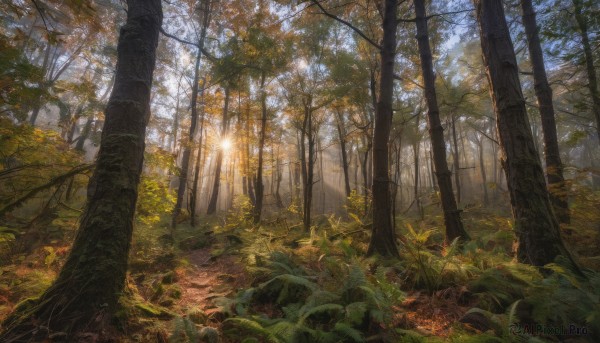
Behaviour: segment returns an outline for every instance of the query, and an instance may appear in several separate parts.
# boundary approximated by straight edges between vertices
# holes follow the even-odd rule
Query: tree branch
[[[413,84],[418,87],[422,89],[424,89],[426,88],[422,85],[413,80],[404,78],[395,73],[393,75],[394,80],[395,79],[401,81],[405,81]]]
[[[0,216],[20,206],[27,200],[34,196],[38,193],[54,186],[62,183],[70,177],[82,173],[90,169],[95,166],[92,164],[83,164],[72,169],[68,172],[64,174],[57,176],[53,178],[47,183],[43,185],[33,188],[29,192],[13,202],[0,209]]]
[[[379,50],[383,49],[380,45],[375,42],[359,29],[347,21],[344,20],[335,15],[330,13],[322,6],[318,0],[311,0],[314,4],[318,6],[322,13],[323,14],[343,24],[354,31],[356,33],[363,38],[369,43],[373,46]]]
[[[475,11],[473,10],[475,9],[471,8],[469,9],[461,10],[457,11],[447,12],[435,14],[431,14],[431,15],[425,17],[425,21],[431,19],[435,17],[441,17],[447,15],[457,14],[466,12]],[[417,18],[413,18],[407,19],[397,18],[398,22],[402,22],[406,23],[415,22],[417,21]]]
[[[201,48],[200,47],[199,44],[188,41],[166,32],[161,26],[160,31],[164,36],[165,36],[173,39],[183,44],[191,45],[197,48],[201,49],[202,54],[209,60],[213,63],[217,61],[217,58],[208,52],[205,48]]]

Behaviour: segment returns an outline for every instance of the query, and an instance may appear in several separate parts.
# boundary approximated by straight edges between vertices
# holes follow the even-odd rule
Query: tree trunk
[[[314,180],[315,146],[315,140],[312,121],[312,99],[309,98],[304,105],[305,109],[304,128],[303,132],[305,132],[302,139],[302,158],[303,162],[302,166],[303,186],[303,225],[305,230],[309,230],[311,225],[311,212],[313,192]],[[308,142],[308,155],[306,155],[304,141],[306,138]]]
[[[195,163],[194,174],[194,178],[191,192],[190,197],[190,225],[195,228],[196,220],[196,209],[197,205],[198,193],[199,189],[201,189],[201,181],[200,177],[201,171],[201,164],[202,150],[204,126],[204,95],[205,87],[206,80],[203,78],[201,93],[200,95],[201,101],[200,127],[199,131],[200,133],[198,145],[198,149]]]
[[[213,214],[216,212],[218,196],[219,192],[220,184],[220,180],[223,157],[223,150],[220,146],[217,152],[215,170],[215,174],[212,192],[209,202],[207,210],[207,215]],[[225,137],[227,133],[228,119],[228,111],[230,91],[229,90],[229,86],[225,86],[225,95],[223,111],[222,127],[221,132],[221,137]]]
[[[258,158],[257,173],[255,189],[256,202],[253,208],[253,222],[256,224],[260,222],[263,205],[264,195],[263,170],[263,157],[266,133],[267,113],[265,82],[266,76],[264,70],[261,74],[260,88],[261,96],[260,100],[261,102],[261,114],[258,151]]]
[[[483,138],[481,138],[477,140],[477,141],[479,156],[479,165],[481,176],[482,181],[483,199],[483,204],[486,208],[489,204],[489,199],[487,183],[487,177],[485,167],[484,159],[483,142]]]
[[[346,148],[346,129],[345,131],[343,112],[336,108],[336,118],[337,120],[336,125],[339,139],[341,154],[343,173],[344,173],[345,191],[346,197],[350,196],[351,190],[349,177],[348,158]]]
[[[177,222],[182,206],[185,193],[188,188],[188,173],[192,155],[192,151],[194,140],[196,133],[197,119],[198,115],[197,110],[197,101],[199,86],[199,69],[202,53],[200,49],[198,49],[196,59],[191,98],[191,123],[187,140],[185,143],[182,158],[182,164],[179,170],[179,182],[175,207],[172,214],[171,229],[173,230],[176,228]]]
[[[439,188],[446,229],[446,241],[450,242],[456,238],[469,239],[468,235],[464,229],[453,191],[451,177],[451,173],[448,168],[446,153],[446,144],[440,119],[439,110],[435,88],[435,76],[433,68],[433,62],[429,39],[425,5],[425,0],[414,0],[416,18],[417,34],[417,38],[421,62],[421,67],[425,90],[425,95],[428,109],[427,113],[429,133],[431,142],[431,149],[435,173]],[[456,166],[458,167],[457,161],[455,161]]]
[[[537,98],[540,112],[544,143],[544,153],[546,164],[546,176],[548,184],[550,200],[558,220],[562,223],[570,223],[570,218],[568,204],[568,198],[567,189],[563,175],[563,165],[560,157],[553,104],[552,99],[552,90],[548,82],[545,69],[543,54],[539,38],[535,12],[531,0],[521,0],[523,25],[524,25],[528,43],[530,59],[532,64],[533,72],[535,93]]]
[[[385,0],[383,19],[383,38],[381,52],[381,74],[379,82],[379,97],[376,109],[375,122],[373,138],[373,181],[372,185],[373,207],[373,219],[372,234],[367,255],[379,254],[383,256],[399,257],[396,241],[395,229],[392,225],[388,152],[388,145],[393,112],[392,106],[393,100],[393,80],[396,46],[397,12],[398,0]]]
[[[514,227],[518,240],[517,256],[520,262],[540,266],[553,262],[559,254],[571,258],[561,240],[559,226],[551,207],[538,153],[535,149],[518,74],[518,67],[501,0],[474,0],[479,25],[483,58],[489,82],[502,151],[502,163],[505,171],[515,223]]]
[[[420,153],[419,148],[420,146],[419,141],[415,141],[412,145],[413,150],[414,168],[414,183],[413,187],[414,201],[416,208],[417,213],[422,221],[424,218],[424,214],[421,202],[419,193],[420,177]],[[417,118],[416,124],[416,129],[418,129],[419,123],[418,116]]]
[[[575,11],[575,18],[580,31],[586,65],[586,69],[588,80],[588,86],[592,99],[592,108],[596,123],[596,128],[599,141],[600,141],[600,92],[598,85],[594,63],[594,58],[589,38],[588,25],[586,19],[583,14],[582,4],[582,0],[573,0]]]
[[[82,332],[101,332],[110,321],[124,286],[137,197],[137,189],[143,164],[145,133],[150,114],[149,103],[155,59],[155,55],[162,18],[161,2],[157,0],[128,0],[127,23],[122,27],[119,40],[116,80],[105,114],[106,120],[95,170],[88,189],[88,200],[73,247],[58,277],[33,305],[29,302],[17,309],[18,314],[12,315],[4,324],[4,331],[0,336],[0,341],[46,341],[49,334],[56,332],[66,333],[69,341],[77,341],[76,334]]]
[[[283,209],[284,207],[280,192],[280,189],[282,180],[282,176],[283,172],[281,168],[279,157],[279,152],[278,150],[276,162],[276,167],[275,171],[276,175],[276,180],[275,195],[276,205],[279,209]]]
[[[458,147],[458,141],[456,129],[455,116],[453,112],[451,115],[451,119],[453,143],[453,162],[454,176],[456,188],[456,195],[457,203],[460,204],[461,202],[461,193],[460,170],[460,165]]]
[[[245,150],[245,176],[246,186],[249,198],[252,206],[255,206],[256,202],[253,183],[254,183],[253,173],[250,172],[250,110],[250,102],[247,102],[246,109],[245,134],[245,142],[244,146]]]
[[[325,214],[325,205],[326,201],[325,188],[325,176],[323,170],[323,150],[320,137],[319,137],[318,130],[315,135],[317,150],[315,154],[315,162],[318,154],[319,162],[319,179],[318,181],[320,185],[320,190],[321,204],[320,208],[321,210],[321,214]]]
[[[81,152],[85,151],[84,150],[85,141],[89,138],[93,121],[94,121],[94,116],[90,114],[86,121],[86,122],[80,136],[77,139],[77,143],[74,149]]]
[[[368,173],[369,163],[368,165],[370,149],[372,149],[372,145],[370,137],[368,137],[368,131],[365,131],[365,148],[364,157],[361,161],[361,171],[363,178],[363,185],[364,193],[363,191],[364,205],[364,215],[366,216],[368,213],[369,187],[369,182]]]

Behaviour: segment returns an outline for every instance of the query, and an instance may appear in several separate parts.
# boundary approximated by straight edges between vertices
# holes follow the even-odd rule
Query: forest
[[[591,0],[1,0],[0,11],[0,342],[206,342],[210,343],[463,342],[600,342],[600,4]]]

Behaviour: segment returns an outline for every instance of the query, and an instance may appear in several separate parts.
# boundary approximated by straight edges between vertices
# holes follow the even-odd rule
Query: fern
[[[348,304],[345,308],[346,321],[350,324],[355,325],[360,325],[363,321],[368,310],[368,304],[365,302],[355,302]]]
[[[200,338],[199,333],[195,325],[192,321],[187,318],[183,317],[178,317],[174,319],[174,329],[172,335],[168,339],[170,343],[177,343],[198,342]]]
[[[266,340],[266,342],[274,343],[278,343],[282,342],[269,330],[256,320],[245,318],[238,317],[234,318],[230,318],[225,320],[224,325],[232,325],[238,328],[242,329],[246,331],[251,335],[255,335]]]
[[[267,302],[275,297],[277,304],[284,305],[291,303],[303,301],[311,292],[317,288],[316,284],[304,277],[288,274],[284,274],[275,277],[267,282],[263,283],[258,286],[255,294],[258,299]]]
[[[365,338],[364,338],[362,333],[354,328],[350,325],[343,322],[339,322],[335,324],[333,331],[337,334],[342,337],[350,340],[357,343],[366,342]]]
[[[334,304],[330,303],[331,304],[323,304],[315,307],[307,306],[303,306],[300,310],[301,316],[298,323],[304,323],[308,318],[312,316],[320,313],[324,313],[328,315],[331,313],[341,313],[344,309],[344,307],[338,304]]]

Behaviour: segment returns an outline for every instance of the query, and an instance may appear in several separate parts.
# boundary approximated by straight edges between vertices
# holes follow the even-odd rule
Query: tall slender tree
[[[552,90],[548,82],[544,64],[544,59],[540,41],[536,19],[536,14],[531,0],[521,0],[522,17],[528,44],[530,60],[533,68],[534,88],[538,103],[543,133],[544,145],[544,154],[546,165],[546,176],[548,184],[550,200],[558,220],[562,223],[569,223],[570,219],[566,185],[564,181],[563,168],[559,150],[552,94]]]
[[[511,202],[512,210],[515,221],[514,227],[518,240],[517,256],[520,262],[541,266],[553,262],[558,255],[570,256],[561,239],[559,226],[551,206],[538,153],[534,144],[518,73],[518,66],[503,7],[502,0],[474,0],[480,32],[481,46],[491,94],[502,151],[502,163],[505,171]]]
[[[392,224],[392,216],[388,153],[388,145],[393,112],[393,94],[394,70],[396,50],[396,32],[398,21],[397,16],[398,0],[385,0],[383,15],[383,39],[380,51],[381,57],[381,73],[379,81],[379,88],[374,127],[373,140],[373,182],[372,186],[373,206],[373,225],[372,234],[367,254],[371,255],[375,253],[385,256],[399,256],[396,240],[395,229]]]
[[[36,301],[23,303],[4,323],[5,330],[0,336],[1,342],[46,341],[52,332],[62,332],[68,335],[68,341],[78,341],[76,335],[81,332],[100,332],[110,321],[124,286],[133,227],[133,221],[144,154],[146,126],[150,115],[149,102],[156,56],[156,50],[162,19],[161,0],[128,0],[127,23],[122,27],[118,45],[118,56],[114,88],[105,111],[105,122],[95,170],[88,189],[88,200],[75,241],[68,257],[57,279]]]
[[[205,39],[211,16],[210,9],[210,1],[202,1],[202,23],[200,35],[197,46],[197,52],[194,70],[194,75],[192,87],[192,92],[190,100],[191,114],[191,123],[188,135],[187,140],[184,144],[184,148],[182,158],[182,164],[179,173],[179,183],[176,201],[172,215],[171,228],[174,229],[177,224],[177,219],[181,211],[185,194],[189,188],[188,174],[193,157],[192,152],[196,134],[197,134],[198,112],[197,108],[200,77],[200,63],[203,52]],[[194,193],[194,200],[196,196]]]
[[[587,84],[592,100],[592,109],[595,119],[598,139],[600,142],[600,91],[597,79],[596,69],[594,63],[593,49],[589,37],[589,29],[587,19],[584,13],[584,5],[583,0],[573,0],[575,17],[580,36],[583,49],[586,67],[586,72],[588,80],[588,84]]]
[[[433,68],[433,63],[428,31],[427,19],[425,5],[425,0],[414,0],[416,18],[417,36],[418,45],[421,63],[421,68],[424,84],[425,92],[425,96],[428,108],[427,114],[429,131],[436,177],[439,188],[446,230],[446,240],[451,241],[457,238],[468,239],[469,237],[463,226],[452,188],[451,173],[448,168],[446,156],[446,145],[439,114],[439,109],[435,87],[435,76]]]
[[[207,214],[210,215],[215,213],[217,208],[217,204],[220,186],[222,165],[224,154],[222,147],[218,147],[215,170],[212,192],[208,203]],[[226,137],[228,130],[229,117],[228,110],[229,112],[230,89],[231,85],[226,85],[224,88],[224,100],[223,113],[221,125],[221,137]]]

